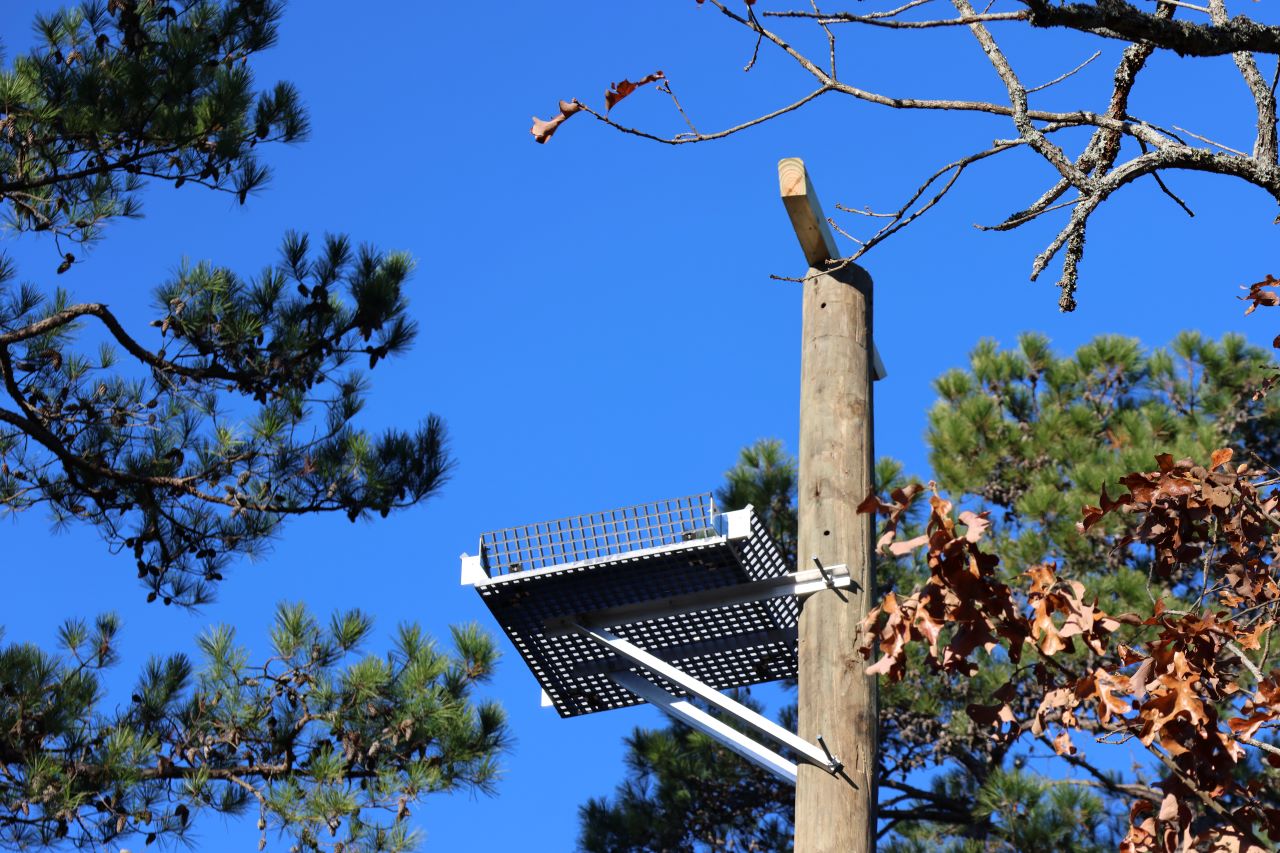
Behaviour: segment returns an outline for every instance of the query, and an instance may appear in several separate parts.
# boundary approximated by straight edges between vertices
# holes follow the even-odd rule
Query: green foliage
[[[491,640],[472,626],[454,628],[454,649],[440,652],[415,626],[401,625],[391,651],[379,658],[362,653],[373,622],[359,610],[336,614],[323,626],[301,605],[281,605],[271,635],[273,654],[254,664],[229,626],[213,627],[198,639],[199,663],[180,655],[152,659],[143,669],[128,701],[112,708],[104,689],[107,672],[116,662],[117,618],[106,614],[92,625],[72,620],[62,627],[57,655],[21,643],[0,647],[0,794],[13,817],[0,821],[0,844],[22,848],[50,846],[63,839],[80,847],[112,843],[131,837],[183,839],[202,812],[258,813],[260,830],[277,829],[303,850],[406,850],[415,839],[405,822],[409,805],[432,793],[459,789],[490,790],[497,773],[496,758],[509,744],[504,713],[493,703],[476,701],[473,690],[491,677],[497,654]]]
[[[0,197],[7,205],[10,225],[21,230],[47,231],[79,243],[96,239],[105,220],[139,215],[137,192],[146,177],[181,185],[188,182],[235,194],[241,203],[268,178],[269,171],[255,156],[259,143],[302,139],[308,122],[294,89],[285,82],[257,93],[247,60],[273,44],[283,4],[269,0],[226,0],[171,4],[146,0],[97,0],[37,18],[34,26],[44,43],[0,73]],[[62,270],[76,259],[67,252]]]
[[[156,291],[153,341],[138,338],[101,302],[75,302],[67,292],[19,282],[12,262],[0,255],[0,516],[43,507],[57,524],[90,524],[114,551],[131,554],[150,601],[191,606],[207,601],[233,559],[261,552],[289,516],[337,511],[353,520],[419,503],[443,485],[451,466],[442,421],[430,415],[415,429],[371,434],[355,426],[368,385],[365,371],[407,348],[416,334],[404,293],[414,262],[333,235],[314,248],[306,236],[289,233],[279,261],[250,278],[208,262],[184,266]],[[120,625],[113,616],[63,625],[56,654],[21,643],[0,647],[0,844],[24,849],[70,845],[97,850],[129,839],[186,843],[198,814],[257,812],[259,830],[277,830],[298,850],[405,850],[414,845],[408,807],[432,792],[491,789],[507,739],[504,712],[472,694],[492,673],[498,653],[475,625],[453,629],[453,650],[443,652],[415,626],[400,626],[392,651],[381,657],[365,655],[372,619],[354,609],[320,624],[302,605],[281,606],[271,633],[272,655],[254,663],[229,626],[213,628],[198,639],[199,662],[178,654],[152,659],[125,703],[104,692]],[[138,192],[147,178],[234,193],[242,203],[269,175],[257,156],[261,143],[301,139],[307,119],[290,85],[257,92],[247,61],[274,42],[282,4],[268,0],[107,0],[37,18],[42,44],[0,72],[0,201],[13,229],[52,233],[64,273],[76,259],[63,243],[93,241],[111,218],[139,214]],[[110,343],[81,344],[83,328]]]
[[[1216,343],[1185,331],[1168,348],[1145,352],[1135,339],[1103,335],[1079,348],[1073,357],[1054,357],[1044,336],[1023,334],[1014,350],[1000,350],[993,341],[982,341],[971,355],[970,371],[951,370],[934,382],[939,398],[929,415],[930,464],[947,490],[999,511],[1000,528],[1017,527],[1017,544],[1006,542],[1001,560],[1021,567],[1046,559],[1061,559],[1074,571],[1120,567],[1126,558],[1110,549],[1118,522],[1109,519],[1108,535],[1077,536],[1080,506],[1099,503],[1100,490],[1132,471],[1149,469],[1158,453],[1205,458],[1217,447],[1232,446],[1243,459],[1251,451],[1269,465],[1277,462],[1280,419],[1275,401],[1252,398],[1270,363],[1270,355],[1233,334]],[[1138,555],[1129,555],[1127,565],[1140,566]]]
[[[742,760],[709,737],[677,723],[661,730],[636,729],[627,740],[628,778],[619,787],[612,801],[594,798],[580,808],[583,830],[578,844],[585,853],[671,853],[704,849],[766,853],[780,853],[792,847],[793,788]],[[741,694],[738,698],[758,711],[760,707]]]
[[[1205,458],[1219,446],[1251,451],[1267,466],[1279,462],[1280,411],[1272,398],[1254,399],[1254,389],[1275,368],[1268,353],[1231,334],[1216,342],[1189,331],[1166,348],[1147,352],[1133,339],[1103,335],[1067,357],[1055,355],[1043,335],[1024,334],[1012,351],[985,340],[972,352],[968,370],[949,370],[935,381],[938,400],[929,414],[928,440],[932,467],[952,498],[975,509],[990,509],[995,523],[992,550],[1000,556],[1008,584],[1019,586],[1018,573],[1043,560],[1061,561],[1060,575],[1084,582],[1110,612],[1150,613],[1154,597],[1195,585],[1178,577],[1166,588],[1150,588],[1146,551],[1117,545],[1133,522],[1114,513],[1084,536],[1076,527],[1083,504],[1098,504],[1101,490],[1132,471],[1153,468],[1156,453]],[[1067,783],[1021,769],[1031,753],[1040,759],[1054,754],[1047,739],[1017,753],[967,714],[969,704],[991,705],[993,693],[1011,683],[1016,690],[1011,705],[1019,719],[1029,719],[1036,706],[1025,683],[1033,674],[993,655],[972,678],[929,671],[921,662],[908,667],[904,680],[880,684],[880,816],[885,848],[896,853],[1115,849],[1133,795],[1144,788],[1092,768],[1086,752],[1066,758],[1071,776],[1089,783]],[[612,801],[594,800],[582,809],[584,850],[591,839],[612,838],[618,850],[718,850],[714,833],[694,835],[668,846],[624,846],[638,839],[648,843],[646,816],[678,808],[680,791],[697,801],[706,769],[645,762],[639,748],[661,737],[678,742],[689,731],[676,724],[658,732],[639,731],[630,739],[629,774]],[[728,508],[748,503],[768,509],[773,535],[794,543],[795,464],[776,442],[761,442],[744,450],[718,497]],[[917,555],[877,562],[879,592],[912,589],[926,573]],[[780,800],[762,798],[746,804],[786,826],[792,819],[790,791]],[[877,490],[884,493],[906,483],[900,463],[881,459],[876,470]],[[720,773],[768,776],[730,754],[719,762]],[[909,515],[899,530],[900,541],[919,533],[919,515]],[[764,836],[776,825],[767,820],[759,825]]]
[[[83,522],[95,525],[113,549],[131,551],[149,599],[191,606],[207,601],[231,558],[259,552],[287,516],[338,511],[352,519],[415,504],[438,490],[451,468],[442,421],[431,415],[415,430],[371,434],[353,427],[368,384],[353,358],[367,359],[367,367],[406,348],[416,333],[402,291],[413,264],[402,254],[383,255],[368,247],[353,252],[345,238],[331,237],[313,254],[306,237],[290,234],[285,241],[281,262],[249,280],[207,263],[184,268],[157,292],[161,349],[153,353],[137,342],[102,304],[70,304],[60,293],[51,300],[0,275],[0,375],[15,409],[0,408],[0,512],[17,512],[45,504],[58,522]],[[114,357],[93,359],[77,352],[75,331],[84,320],[100,322],[134,361],[132,372],[114,366]]]
[[[725,474],[726,482],[716,491],[716,499],[721,508],[736,509],[752,506],[789,562],[795,563],[796,541],[796,488],[798,473],[796,462],[785,450],[781,441],[774,439],[762,439],[742,449],[737,464]]]
[[[1109,816],[1100,797],[1073,785],[1056,783],[1039,776],[1014,769],[995,771],[974,798],[974,816],[988,822],[993,830],[978,838],[968,837],[942,824],[917,821],[904,827],[881,848],[887,853],[1020,853],[1024,851],[1054,851],[1058,853],[1100,853],[1114,849],[1117,825],[1113,814]],[[943,797],[967,797],[970,792],[947,790],[947,783],[955,780],[944,778],[934,785],[934,792]]]
[[[0,385],[0,515],[45,506],[57,526],[80,521],[97,527],[112,550],[131,553],[149,600],[189,606],[207,602],[233,557],[258,554],[288,515],[338,511],[353,519],[418,503],[441,487],[451,466],[443,422],[428,415],[416,429],[371,434],[354,427],[368,385],[362,370],[405,350],[417,334],[403,294],[414,263],[404,253],[383,253],[331,235],[315,250],[306,236],[289,233],[278,262],[249,279],[208,262],[185,266],[156,292],[158,338],[150,343],[129,332],[103,303],[74,303],[68,294],[19,283],[12,263],[0,256]],[[173,5],[147,0],[93,2],[36,19],[44,43],[0,73],[0,198],[17,229],[52,232],[56,241],[94,239],[105,219],[138,213],[137,191],[146,177],[234,192],[242,200],[268,176],[257,154],[263,142],[299,140],[306,130],[306,116],[290,86],[256,92],[247,60],[274,42],[282,5],[266,0],[227,0]],[[76,346],[86,324],[112,340],[86,351]],[[66,252],[59,273],[75,260]]]

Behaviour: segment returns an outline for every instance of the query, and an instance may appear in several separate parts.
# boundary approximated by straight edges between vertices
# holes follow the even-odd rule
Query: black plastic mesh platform
[[[791,571],[755,513],[747,509],[749,525],[732,525],[738,535],[731,537],[725,514],[716,514],[709,494],[502,531],[481,537],[487,579],[474,584],[562,717],[638,704],[641,700],[609,679],[606,673],[637,668],[594,641],[577,635],[549,636],[546,625],[608,608],[652,602],[778,576]],[[796,676],[796,629],[799,607],[795,597],[780,597],[623,624],[597,624],[649,651],[718,690]],[[643,670],[644,674],[677,696],[683,691]]]

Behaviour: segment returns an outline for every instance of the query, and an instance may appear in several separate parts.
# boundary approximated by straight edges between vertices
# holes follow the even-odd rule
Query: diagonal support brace
[[[794,786],[797,780],[798,770],[797,765],[688,701],[671,695],[642,676],[633,672],[620,672],[609,675],[613,681],[659,708],[665,713],[710,736],[722,745]]]
[[[597,642],[633,664],[646,669],[710,704],[744,724],[794,751],[805,760],[834,774],[844,767],[834,756],[790,731],[632,643],[602,628],[592,628],[575,625],[578,633]],[[712,726],[706,724],[707,719],[716,720],[689,703],[672,696],[635,673],[614,673],[610,677],[618,683],[673,715],[698,728],[741,755],[794,784],[795,776],[787,776],[787,761],[759,743],[722,723]],[[639,685],[634,678],[644,681],[648,688]],[[661,694],[656,702],[650,697]]]

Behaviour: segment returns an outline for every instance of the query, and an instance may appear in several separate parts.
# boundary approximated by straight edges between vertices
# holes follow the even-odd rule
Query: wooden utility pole
[[[874,468],[872,382],[885,374],[872,338],[872,279],[857,264],[831,264],[840,255],[802,160],[788,157],[778,163],[781,194],[809,266],[803,285],[803,311],[798,500],[798,554],[802,565],[815,557],[825,565],[847,564],[855,588],[824,591],[804,599],[799,619],[799,736],[812,743],[821,740],[844,768],[836,776],[813,764],[800,764],[796,792],[795,853],[866,853],[874,850],[876,830],[877,691],[875,678],[865,675],[866,663],[856,651],[857,630],[875,588],[873,515],[859,515],[855,508],[872,490]]]

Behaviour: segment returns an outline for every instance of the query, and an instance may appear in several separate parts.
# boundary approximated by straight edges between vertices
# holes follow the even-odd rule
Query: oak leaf
[[[624,79],[617,83],[612,83],[610,89],[605,93],[606,113],[610,111],[617,103],[635,91],[639,87],[665,78],[664,71],[658,70],[634,82]]]
[[[1264,281],[1254,283],[1248,286],[1246,295],[1238,298],[1253,303],[1245,310],[1245,315],[1251,314],[1258,306],[1271,306],[1280,305],[1280,295],[1274,290],[1268,289],[1280,284],[1280,280],[1278,280],[1268,273]]]
[[[534,116],[531,132],[539,144],[544,144],[549,140],[561,124],[571,116],[582,109],[582,105],[575,101],[559,101],[559,113],[550,120],[544,121]]]
[[[967,510],[960,513],[959,521],[966,526],[965,540],[974,544],[979,542],[990,527],[989,511],[975,513]]]

